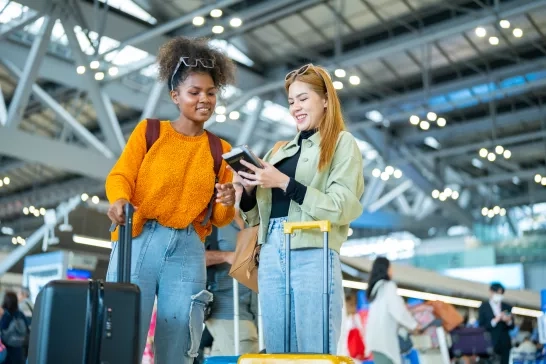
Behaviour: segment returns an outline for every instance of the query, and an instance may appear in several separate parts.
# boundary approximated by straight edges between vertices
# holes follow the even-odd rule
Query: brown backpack
[[[221,166],[223,160],[222,156],[223,152],[222,148],[221,139],[217,136],[209,131],[205,131],[208,137],[211,152],[214,162],[215,184],[219,182],[219,178],[218,176]],[[146,150],[149,151],[152,146],[159,137],[160,129],[160,119],[147,119],[146,136]],[[208,222],[211,216],[216,194],[216,187],[207,207],[207,213],[205,218],[201,225],[205,226]]]

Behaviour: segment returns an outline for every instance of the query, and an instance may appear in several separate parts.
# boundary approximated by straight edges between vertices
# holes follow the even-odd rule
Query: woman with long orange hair
[[[253,173],[240,172],[234,178],[245,186],[245,193],[239,206],[249,226],[261,225],[258,235],[258,242],[261,246],[259,262],[258,281],[262,311],[266,349],[270,353],[284,352],[285,284],[285,263],[283,223],[287,221],[291,222],[329,220],[332,226],[329,242],[329,279],[328,286],[330,291],[329,316],[329,352],[335,354],[341,328],[343,295],[339,251],[342,243],[346,241],[350,222],[362,214],[360,199],[364,189],[362,156],[355,139],[345,128],[339,98],[328,73],[324,68],[308,64],[287,74],[285,78],[285,88],[287,93],[290,112],[296,122],[298,133],[291,141],[278,144],[264,156],[263,168],[257,168],[249,164],[245,164]],[[323,239],[321,231],[303,230],[292,234],[290,263],[291,275],[291,346],[288,352],[322,352],[322,318],[320,304],[322,300],[322,253]]]

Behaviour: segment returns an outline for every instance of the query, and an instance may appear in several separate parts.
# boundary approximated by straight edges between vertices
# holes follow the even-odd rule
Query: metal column
[[[16,126],[21,119],[28,104],[31,91],[31,85],[35,82],[41,62],[46,53],[50,38],[51,32],[56,20],[53,14],[43,16],[44,21],[40,32],[37,34],[29,53],[22,75],[19,81],[8,110],[8,116],[6,126]]]

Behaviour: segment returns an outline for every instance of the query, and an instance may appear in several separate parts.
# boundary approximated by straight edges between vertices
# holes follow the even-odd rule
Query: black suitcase
[[[55,280],[46,284],[38,295],[36,300],[31,331],[28,364],[127,364],[140,363],[142,354],[139,345],[140,313],[140,290],[138,286],[130,283],[132,224],[133,207],[129,203],[125,206],[126,224],[119,227],[118,283],[108,283],[101,280],[79,281]]]

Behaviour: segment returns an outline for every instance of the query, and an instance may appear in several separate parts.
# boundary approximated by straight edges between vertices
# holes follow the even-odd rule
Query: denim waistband
[[[269,221],[268,229],[267,233],[268,235],[274,230],[281,230],[281,232],[284,228],[284,223],[288,221],[288,217],[280,217],[278,218],[271,218]]]

